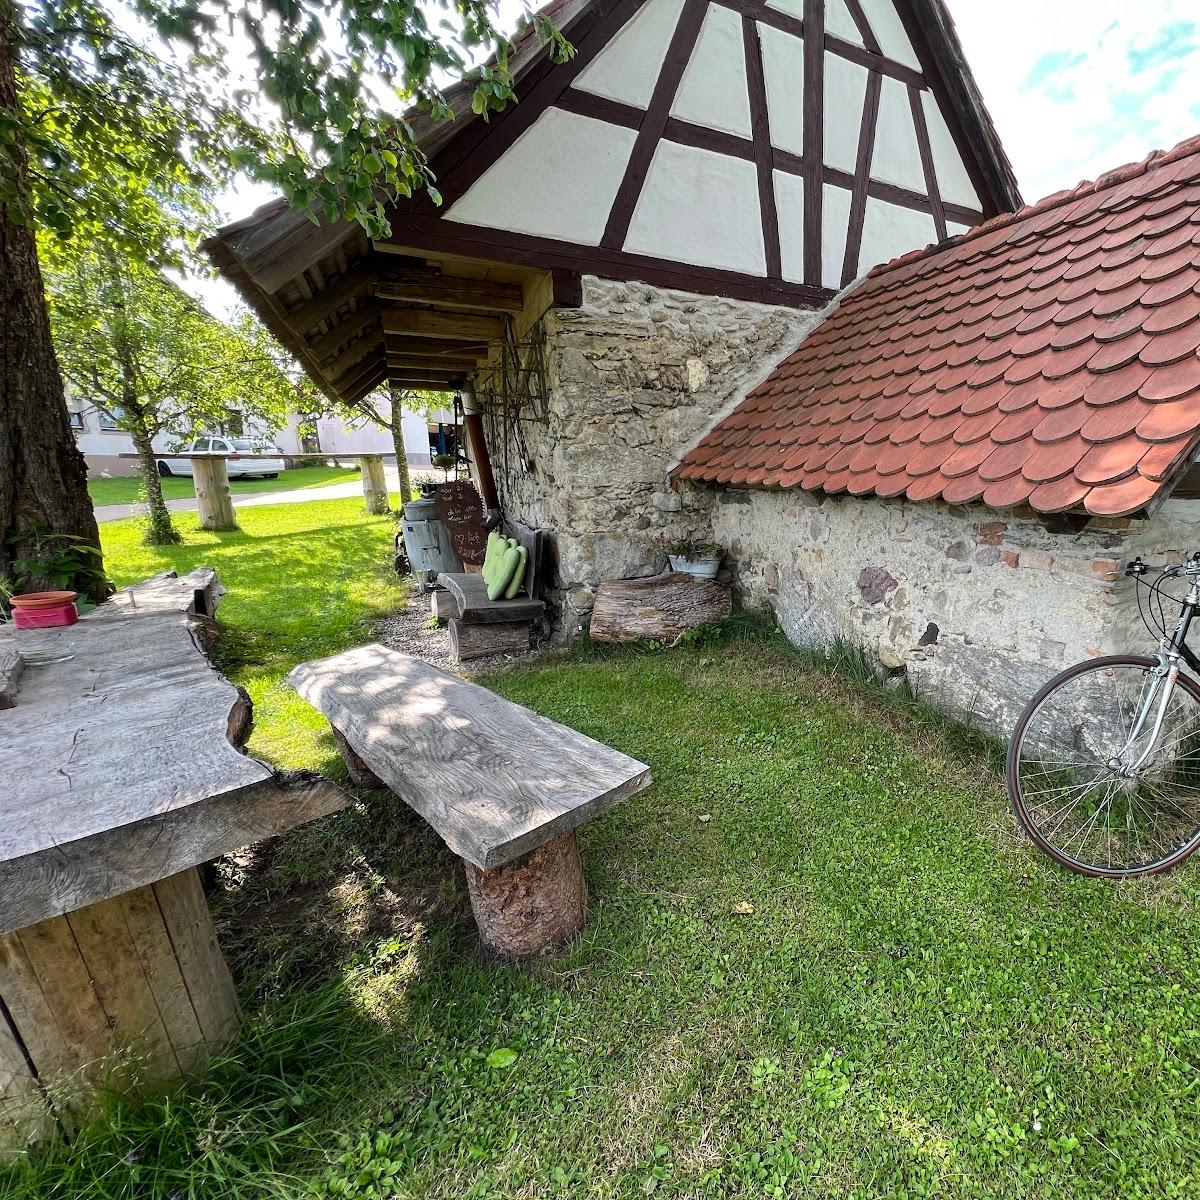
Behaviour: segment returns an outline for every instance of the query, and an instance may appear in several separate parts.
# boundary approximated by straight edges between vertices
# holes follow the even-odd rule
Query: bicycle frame
[[[1155,670],[1155,685],[1150,688],[1124,747],[1109,761],[1109,767],[1125,778],[1133,778],[1157,747],[1182,661],[1195,673],[1200,674],[1200,658],[1185,644],[1190,626],[1200,609],[1200,580],[1193,572],[1188,592],[1182,604],[1180,616],[1170,637],[1160,642],[1158,653],[1159,665]],[[1127,761],[1127,757],[1141,735],[1160,689],[1162,693],[1148,744],[1134,762]]]

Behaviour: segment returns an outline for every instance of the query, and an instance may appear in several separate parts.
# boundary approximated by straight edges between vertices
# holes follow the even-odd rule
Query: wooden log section
[[[507,958],[527,960],[545,951],[562,945],[584,928],[587,912],[587,890],[574,831],[564,834],[523,856],[488,872],[464,859],[470,901],[482,942],[489,951]]]
[[[381,789],[385,786],[339,731],[331,725],[331,730],[341,758],[346,768],[351,783],[355,788]]]
[[[436,587],[431,594],[431,613],[436,620],[444,622],[452,618],[458,618],[461,614],[457,600],[449,591],[441,587]]]
[[[98,1082],[117,1087],[172,1079],[193,1070],[207,1054],[225,1045],[238,1028],[238,1002],[233,980],[219,948],[196,869],[192,868],[164,880],[0,936],[0,1148],[17,1149],[26,1141],[47,1135],[55,1120],[69,1122],[73,1113],[88,1103],[83,1085]]]
[[[374,515],[386,514],[389,510],[389,500],[382,459],[380,455],[360,455],[355,458],[361,471],[365,508],[368,513]]]
[[[733,610],[729,585],[712,580],[701,580],[685,573],[666,572],[655,577],[603,582],[597,590],[590,628],[590,637],[600,642],[625,642],[641,639],[673,641],[689,629],[727,618]]]
[[[220,456],[203,458],[197,457],[191,459],[201,527],[211,531],[228,531],[236,529],[236,520],[233,507],[225,459]]]
[[[450,641],[452,653],[456,661],[464,661],[493,654],[508,653],[527,653],[530,648],[530,632],[531,624],[529,620],[482,624],[468,623],[453,617],[449,622]]]

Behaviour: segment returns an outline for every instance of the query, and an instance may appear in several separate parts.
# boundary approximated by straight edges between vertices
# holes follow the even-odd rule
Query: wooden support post
[[[339,730],[331,726],[332,733],[352,785],[357,788],[382,789],[386,786],[374,773],[366,763],[351,746]]]
[[[192,868],[164,880],[0,936],[0,1149],[17,1149],[27,1140],[44,1135],[73,1109],[88,1104],[85,1083],[98,1082],[116,1086],[173,1079],[196,1068],[208,1053],[223,1046],[238,1029],[238,1003],[233,981],[218,945],[196,868]]]
[[[386,514],[389,510],[389,499],[382,459],[381,455],[358,455],[356,460],[361,471],[365,506],[367,513],[374,515]]]
[[[236,529],[236,520],[232,503],[226,464],[223,457],[216,456],[203,458],[191,458],[195,490],[197,496],[201,528],[214,531],[227,531]]]
[[[446,588],[436,587],[431,594],[431,613],[440,623],[461,616],[459,605],[454,596]]]
[[[468,623],[456,618],[450,618],[449,625],[451,649],[456,662],[499,653],[527,653],[530,648],[530,620],[481,624]]]
[[[526,959],[563,944],[582,929],[587,915],[587,891],[574,831],[559,836],[523,856],[487,872],[464,859],[471,904],[484,946],[490,951],[507,958]]]

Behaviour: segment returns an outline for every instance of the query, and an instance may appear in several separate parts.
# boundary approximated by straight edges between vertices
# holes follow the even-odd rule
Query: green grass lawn
[[[0,1187],[21,1200],[322,1196],[392,1198],[689,1197],[1190,1197],[1200,1192],[1200,960],[1196,868],[1120,887],[1069,875],[1016,838],[1001,786],[989,767],[901,709],[809,666],[772,637],[746,641],[727,633],[664,652],[580,650],[489,678],[490,687],[650,763],[656,784],[587,826],[579,837],[593,905],[585,934],[562,955],[525,968],[487,962],[476,947],[460,863],[397,802],[366,792],[352,809],[225,862],[214,908],[246,1002],[246,1033],[206,1078],[167,1098],[113,1104],[107,1123],[44,1152]],[[123,583],[164,565],[212,562],[230,587],[222,663],[259,704],[254,752],[342,774],[328,731],[278,689],[292,662],[369,636],[369,622],[398,596],[382,567],[390,523],[361,516],[349,502],[247,511],[241,535],[188,535],[186,549],[148,551],[128,525],[105,529],[111,566]]]
[[[287,470],[274,479],[230,479],[230,489],[233,494],[246,494],[310,488],[360,479],[357,467],[321,467]],[[107,479],[95,477],[88,480],[88,489],[94,505],[127,504],[134,503],[139,499],[141,484],[137,477],[116,477]],[[193,480],[189,477],[172,476],[161,479],[165,499],[192,498],[195,494]]]

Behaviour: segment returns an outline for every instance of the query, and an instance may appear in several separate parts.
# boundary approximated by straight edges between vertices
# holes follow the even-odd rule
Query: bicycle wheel
[[[1032,699],[1018,721],[1008,751],[1007,776],[1010,795],[1018,821],[1037,846],[1061,864],[1089,876],[1129,877],[1162,871],[1185,859],[1200,843],[1200,687],[1181,673],[1170,696],[1160,735],[1141,766],[1124,775],[1121,766],[1135,763],[1152,744],[1152,732],[1165,684],[1153,674],[1158,660],[1133,656],[1100,658],[1071,667],[1048,682]],[[1131,737],[1147,697],[1153,702],[1138,737]]]

